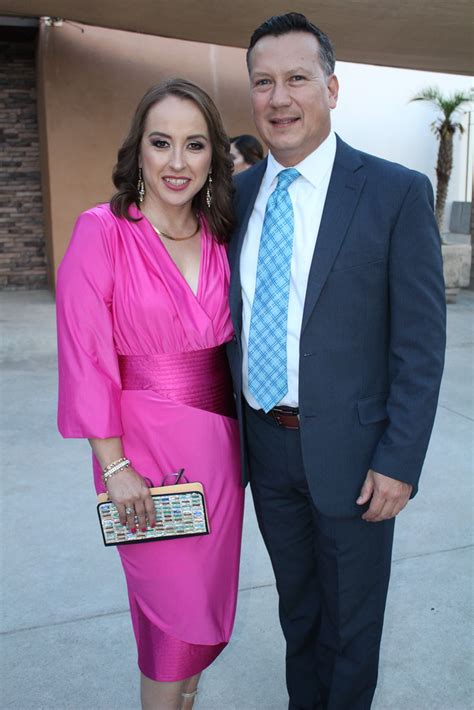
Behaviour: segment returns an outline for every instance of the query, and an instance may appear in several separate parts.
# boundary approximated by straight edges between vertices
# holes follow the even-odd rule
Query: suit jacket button
[[[237,343],[237,336],[234,334],[232,339],[234,343]]]

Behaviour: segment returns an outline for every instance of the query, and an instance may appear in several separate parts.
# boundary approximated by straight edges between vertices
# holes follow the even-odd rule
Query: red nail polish
[[[137,530],[134,526],[134,528],[131,528],[131,531],[134,535],[137,531]]]
[[[141,527],[141,531],[144,532],[148,531],[147,530],[147,528],[145,527]]]

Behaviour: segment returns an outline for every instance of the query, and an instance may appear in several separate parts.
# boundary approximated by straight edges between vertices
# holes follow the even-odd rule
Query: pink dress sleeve
[[[64,437],[91,438],[107,438],[123,435],[120,413],[121,385],[116,349],[114,344],[112,302],[114,283],[114,269],[112,224],[108,230],[106,221],[93,211],[82,214],[77,221],[69,247],[59,268],[57,282],[57,313],[59,384],[58,429]]]

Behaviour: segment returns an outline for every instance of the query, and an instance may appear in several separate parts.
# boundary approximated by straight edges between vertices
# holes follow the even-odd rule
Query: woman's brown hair
[[[113,213],[130,221],[135,221],[128,211],[131,204],[139,205],[138,184],[140,146],[148,113],[154,105],[170,95],[191,101],[199,108],[205,119],[209,132],[212,149],[212,206],[208,207],[206,200],[207,180],[203,187],[193,198],[192,208],[205,219],[214,237],[220,242],[228,242],[233,226],[232,195],[232,175],[233,165],[230,155],[230,143],[225,131],[216,105],[206,92],[196,85],[184,79],[175,78],[163,82],[150,88],[142,98],[137,108],[128,134],[118,152],[117,163],[114,168],[112,178],[117,191],[110,200],[110,206]]]

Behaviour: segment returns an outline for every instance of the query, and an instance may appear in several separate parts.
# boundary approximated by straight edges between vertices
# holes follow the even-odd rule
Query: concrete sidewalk
[[[0,707],[21,710],[138,710],[138,676],[124,580],[116,551],[103,548],[99,537],[87,442],[61,439],[56,430],[56,366],[53,300],[47,292],[2,293],[2,470],[2,631]],[[397,524],[392,578],[383,644],[380,681],[373,710],[469,710],[473,703],[472,673],[472,490],[474,294],[466,291],[449,310],[449,341],[446,368],[435,427],[418,496],[401,515]],[[247,500],[238,610],[233,641],[204,677],[198,708],[205,710],[287,710],[287,700],[284,678],[284,646],[278,622],[277,599],[270,565],[258,533],[251,498]]]

